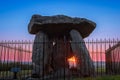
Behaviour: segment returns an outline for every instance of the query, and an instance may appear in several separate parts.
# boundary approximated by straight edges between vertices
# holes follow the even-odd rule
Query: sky
[[[115,39],[119,38],[120,39],[120,0],[0,0],[0,41],[3,40],[34,40],[35,35],[32,35],[28,33],[28,24],[33,14],[39,14],[45,16],[49,16],[61,14],[66,15],[73,17],[87,18],[88,19],[94,21],[97,25],[95,29],[90,35],[90,36],[85,39],[106,39],[110,38],[111,39],[115,38]]]

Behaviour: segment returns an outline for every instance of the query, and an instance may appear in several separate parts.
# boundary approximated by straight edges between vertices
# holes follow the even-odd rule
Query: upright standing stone
[[[39,76],[43,76],[47,71],[47,69],[45,69],[49,66],[47,66],[49,62],[49,58],[50,52],[49,53],[50,48],[49,50],[49,45],[48,41],[49,41],[47,36],[44,32],[40,31],[36,34],[36,35],[33,47],[32,59],[33,63],[33,75],[34,73],[37,74]]]
[[[92,75],[90,74],[94,72],[94,66],[89,54],[89,53],[86,47],[83,39],[79,32],[76,30],[71,30],[70,34],[72,39],[71,46],[74,53],[78,58],[79,63],[77,68],[81,71],[81,74],[86,76],[89,75],[87,76]]]

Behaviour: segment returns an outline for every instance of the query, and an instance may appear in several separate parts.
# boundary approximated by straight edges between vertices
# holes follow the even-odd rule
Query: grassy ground
[[[120,80],[120,75],[116,75],[114,76],[106,76],[91,78],[93,77],[83,78],[73,78],[69,80]],[[31,74],[31,70],[23,70],[21,71],[17,74],[17,75],[19,79],[20,80],[21,77],[24,77]],[[7,71],[4,71],[0,72],[0,78],[5,77],[3,78],[7,77],[10,77],[11,76],[12,78],[13,74],[14,73]],[[104,70],[99,70],[102,71],[104,72]],[[64,79],[67,80],[69,79]]]
[[[72,80],[120,80],[120,75],[117,75],[113,76],[105,76],[93,78],[76,78]]]
[[[7,71],[1,71],[0,74],[0,78],[3,78],[4,76],[4,78],[8,77],[12,77],[13,76],[13,72]],[[30,75],[31,74],[31,70],[23,70],[19,72],[18,72],[17,76],[20,77],[22,77],[26,75]]]

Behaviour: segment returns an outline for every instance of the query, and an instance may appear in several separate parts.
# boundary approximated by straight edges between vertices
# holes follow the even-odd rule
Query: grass
[[[8,77],[12,77],[13,76],[13,72],[7,71],[1,71],[0,74],[0,78],[5,77],[3,78]],[[19,72],[18,72],[17,76],[20,77],[25,76],[31,74],[31,70],[23,70]]]
[[[99,72],[104,72],[105,73],[106,72],[105,68],[98,68],[94,71]]]
[[[96,78],[91,77],[85,78],[75,78],[69,80],[120,80],[120,75],[116,75],[110,76],[109,74],[109,76],[95,77]],[[31,70],[24,70],[20,71],[17,75],[19,79],[22,77],[26,76],[31,74]],[[2,77],[6,78],[4,77],[8,77],[11,76],[12,78],[13,74],[13,73],[9,71],[1,71],[0,74],[0,79]],[[104,68],[103,70],[99,70],[102,71],[104,72]],[[66,80],[67,80],[67,79],[66,78]]]
[[[86,78],[76,78],[72,80],[120,80],[120,75],[116,75],[114,76],[105,76],[93,78],[92,77]]]

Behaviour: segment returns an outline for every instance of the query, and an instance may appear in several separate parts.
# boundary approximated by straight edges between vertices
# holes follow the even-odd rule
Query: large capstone
[[[95,28],[96,24],[93,22],[87,19],[83,18],[78,18],[76,17],[74,18],[62,15],[50,16],[49,16],[33,15],[28,26],[28,29],[29,33],[34,34],[38,33],[39,31],[43,31],[47,33],[49,35],[54,36],[63,35],[70,32],[70,30],[74,29],[78,30],[81,34],[82,37],[84,38],[88,36],[89,36],[89,35]]]

